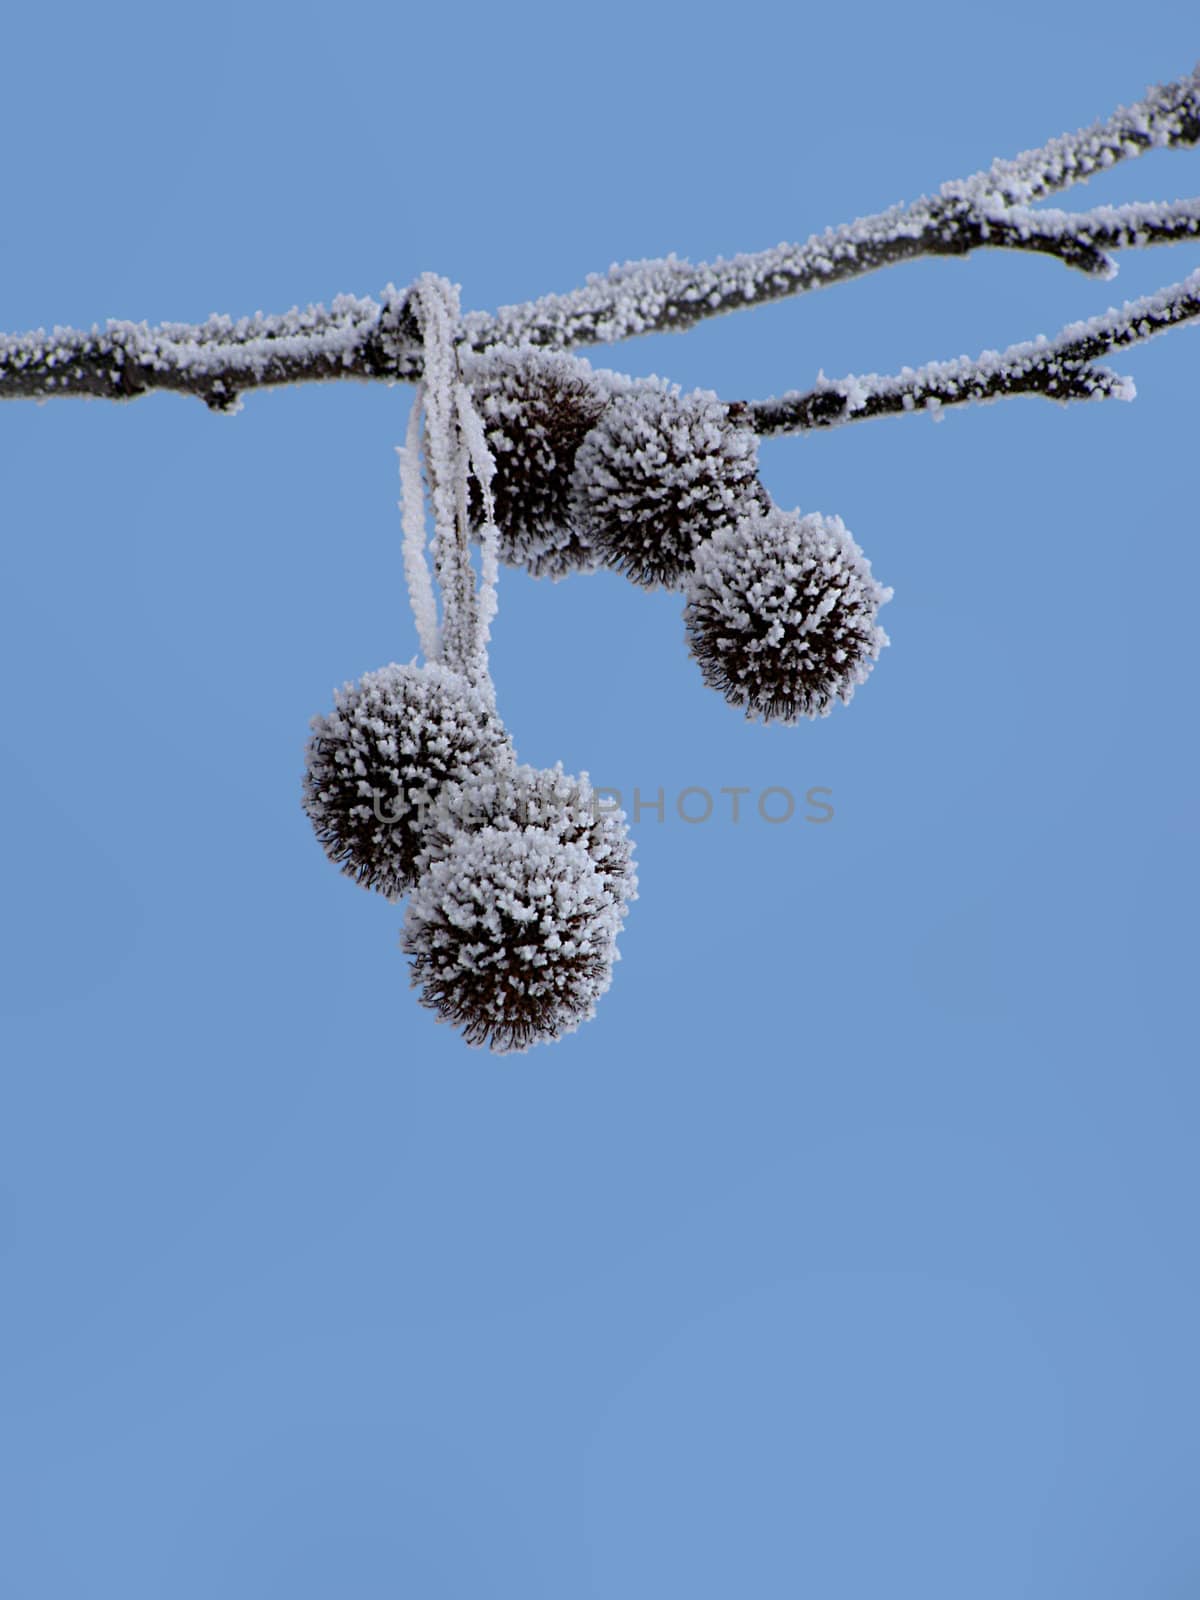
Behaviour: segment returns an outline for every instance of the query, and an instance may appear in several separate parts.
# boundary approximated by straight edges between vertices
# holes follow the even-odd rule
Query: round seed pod
[[[498,349],[465,358],[462,367],[494,459],[496,471],[491,484],[501,557],[507,564],[526,567],[533,575],[558,579],[573,571],[594,569],[595,558],[573,524],[569,494],[572,468],[579,446],[608,403],[608,391],[585,361],[563,354],[530,348]],[[473,488],[471,511],[477,523],[483,507]]]
[[[500,1053],[524,1051],[534,1044],[556,1040],[590,1018],[611,980],[621,913],[584,846],[539,827],[486,828],[455,833],[444,854],[429,862],[409,900],[400,945],[412,959],[412,981],[424,1006],[460,1029],[467,1042]]]
[[[574,516],[581,537],[600,553],[605,563],[645,587],[680,588],[691,569],[695,552],[704,540],[766,502],[757,474],[757,439],[752,430],[735,424],[729,408],[704,390],[681,396],[669,387],[645,383],[618,394],[578,448],[571,485]]]
[[[314,717],[306,754],[302,804],[327,855],[346,875],[394,900],[411,888],[426,829],[427,816],[446,784],[512,765],[511,743],[489,699],[460,675],[440,663],[399,665],[392,663],[337,691],[333,713]]]
[[[835,701],[849,702],[857,685],[863,683],[888,636],[876,624],[877,609],[893,594],[874,580],[869,564],[839,518],[785,511],[773,507],[722,531],[700,549],[686,590],[685,623],[689,646],[706,682],[752,720],[790,722],[827,715]]]
[[[636,896],[637,883],[632,846],[623,812],[604,801],[604,791],[594,790],[586,773],[578,777],[565,774],[561,763],[547,770],[521,764],[508,769],[474,775],[465,782],[446,784],[440,802],[431,810],[420,874],[428,861],[446,852],[455,834],[491,828],[506,831],[534,827],[543,829],[563,842],[582,844],[612,897],[623,907]]]

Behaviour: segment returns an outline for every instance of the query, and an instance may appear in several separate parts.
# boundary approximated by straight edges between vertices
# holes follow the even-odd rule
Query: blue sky
[[[896,597],[882,616],[893,642],[852,705],[799,729],[751,727],[704,687],[684,648],[678,597],[640,592],[607,574],[548,585],[505,570],[491,659],[520,757],[668,799],[635,827],[641,878],[613,987],[590,1025],[558,1046],[503,1060],[468,1050],[415,1003],[397,944],[400,913],[328,866],[298,805],[306,727],[341,682],[417,649],[403,588],[395,458],[410,404],[406,390],[336,384],[254,395],[233,419],[177,397],[0,407],[5,912],[0,980],[0,1592],[16,1600],[522,1596],[984,1600],[1193,1596],[1199,1583],[1195,1035],[1195,402],[1200,342],[1189,328],[1124,356],[1138,401],[1061,409],[1033,399],[765,444],[762,474],[777,503],[842,515]],[[617,259],[750,251],[882,208],[1098,117],[1194,64],[1197,33],[1184,5],[1049,7],[880,6],[833,9],[463,7],[458,10],[80,6],[5,20],[3,327],[272,311],[441,271],[483,309],[572,285]],[[1010,344],[1176,280],[1200,263],[1194,245],[1126,256],[1114,285],[1016,254],[913,264],[786,303],[599,353],[599,362],[740,398]],[[670,802],[685,787],[832,791],[830,823],[680,822]],[[1159,153],[1090,185],[1087,204],[1200,192],[1200,154]]]

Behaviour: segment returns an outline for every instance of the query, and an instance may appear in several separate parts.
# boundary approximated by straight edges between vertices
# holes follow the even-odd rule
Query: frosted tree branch
[[[1029,204],[1155,148],[1194,146],[1200,139],[1200,73],[1199,68],[1102,122],[943,187],[940,193],[813,236],[808,241],[694,266],[674,257],[616,267],[572,291],[464,318],[467,341],[476,350],[527,343],[557,349],[614,342],[640,334],[685,329],[708,317],[794,295],[908,259],[1001,247],[1047,254],[1085,272],[1110,276],[1115,269],[1107,252],[1200,236],[1200,201],[1106,207],[1078,213],[1031,209]],[[389,289],[380,300],[343,296],[324,306],[238,320],[216,315],[200,325],[115,322],[86,331],[66,328],[0,337],[0,399],[75,395],[127,399],[158,389],[195,395],[215,410],[235,410],[241,392],[260,387],[337,378],[415,380],[422,375],[422,346],[408,291]]]
[[[737,405],[736,410],[762,436],[792,434],[872,417],[993,399],[1016,394],[1038,394],[1057,401],[1105,398],[1133,399],[1133,381],[1094,364],[1099,358],[1200,317],[1200,274],[1198,270],[1176,285],[1087,321],[1069,325],[1052,339],[1041,338],[997,352],[905,369],[895,376],[870,375],[820,381],[811,391]]]
[[[672,258],[617,267],[571,294],[547,297],[488,316],[476,312],[463,319],[475,349],[524,342],[553,349],[615,342],[638,335],[685,330],[707,318],[843,282],[902,261],[941,255],[964,256],[980,248],[1007,248],[1045,254],[1092,275],[1111,278],[1117,269],[1105,250],[1148,246],[1200,235],[1200,200],[1099,209],[1088,212],[1039,211],[966,197],[923,200],[825,231],[800,245],[787,245],[698,266]]]
[[[967,192],[984,193],[1016,205],[1027,204],[1094,176],[1123,160],[1165,145],[1194,145],[1200,138],[1200,66],[1179,79],[1151,90],[1143,101],[1117,110],[1110,118],[1072,134],[1062,135],[1011,160],[997,159],[988,170],[963,183],[943,185],[943,194],[949,196]]]

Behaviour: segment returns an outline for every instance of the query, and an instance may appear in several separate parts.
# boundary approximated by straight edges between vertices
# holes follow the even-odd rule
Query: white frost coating
[[[313,305],[270,316],[261,313],[238,319],[216,313],[201,324],[164,323],[156,326],[113,319],[87,332],[58,327],[17,336],[0,335],[0,362],[16,372],[34,362],[51,368],[80,361],[110,360],[116,370],[131,360],[153,372],[173,372],[198,380],[232,379],[232,385],[267,382],[281,367],[300,367],[314,376],[332,376],[357,364],[365,336],[380,323],[381,303],[369,297],[337,295],[329,306]]]
[[[423,274],[415,292],[423,335],[427,466],[434,521],[433,547],[435,568],[443,599],[443,647],[447,660],[459,670],[468,672],[474,664],[476,627],[475,579],[460,518],[460,497],[468,463],[457,425],[454,397],[458,374],[453,342],[458,319],[457,295],[452,285],[432,274]]]
[[[485,773],[510,771],[515,757],[490,697],[444,664],[432,662],[423,666],[390,664],[335,692],[333,712],[313,719],[304,775],[303,805],[329,858],[351,877],[393,899],[406,892],[414,880],[434,812],[448,787],[478,781]]]
[[[701,318],[841,281],[903,259],[982,244],[1044,251],[1091,272],[1110,270],[1104,252],[1200,235],[1197,202],[1107,207],[1079,214],[1030,211],[1029,203],[1150,150],[1194,143],[1200,123],[1200,71],[1193,71],[1102,122],[942,188],[941,193],[814,235],[806,241],[695,266],[674,256],[613,267],[576,290],[465,318],[468,343],[476,350],[530,344],[554,349],[619,340],[646,332],[685,328]],[[201,325],[110,322],[106,327],[0,336],[0,394],[121,393],[121,370],[127,362],[171,387],[193,387],[216,400],[255,384],[347,375],[416,378],[421,371],[421,350],[407,326],[408,295],[389,284],[381,302],[344,295],[323,306],[236,321],[217,315]]]
[[[446,280],[425,273],[414,292],[423,339],[427,464],[434,518],[434,562],[443,600],[442,650],[446,659],[479,685],[490,687],[486,653],[490,624],[496,610],[497,538],[490,490],[495,467],[469,392],[462,382],[457,345],[460,324],[458,290]],[[472,473],[477,480],[484,509],[483,550],[481,584],[477,593],[475,571],[470,558],[469,493]]]
[[[591,785],[588,774],[567,775],[560,763],[546,770],[522,764],[505,768],[487,767],[461,781],[446,785],[429,819],[425,853],[431,859],[445,852],[456,833],[484,828],[507,830],[537,827],[553,834],[564,842],[583,845],[610,893],[622,907],[636,896],[637,880],[624,812],[603,802]]]
[[[444,787],[428,824],[401,945],[414,959],[413,979],[423,1003],[462,1029],[468,1042],[505,1052],[556,1039],[591,1016],[618,957],[616,938],[638,885],[624,815],[601,805],[586,776],[568,777],[560,765],[546,771],[522,766],[484,768]]]
[[[582,540],[570,507],[570,474],[580,442],[608,404],[609,389],[585,361],[561,353],[526,347],[466,355],[461,365],[494,463],[492,490],[501,559],[553,580],[596,566],[595,558]]]
[[[757,443],[752,429],[731,423],[728,409],[711,392],[699,390],[685,396],[665,385],[643,383],[620,390],[578,448],[571,479],[573,521],[583,541],[601,554],[606,564],[646,587],[678,587],[690,569],[695,548],[719,527],[735,522],[763,498],[757,475]]]
[[[440,659],[441,647],[436,602],[426,552],[426,531],[424,509],[424,494],[420,469],[420,426],[425,384],[418,383],[410,414],[405,447],[397,447],[400,469],[404,567],[411,606],[422,651],[428,662]]]
[[[1113,115],[1082,130],[1054,138],[1038,149],[1027,151],[1012,159],[997,159],[988,170],[960,183],[943,185],[942,194],[950,196],[967,193],[995,196],[1014,205],[1024,205],[1080,182],[1112,167],[1118,161],[1175,143],[1188,142],[1189,124],[1194,128],[1200,94],[1200,67],[1173,83],[1151,89],[1144,100],[1132,106],[1119,108]]]
[[[1028,211],[1029,201],[1085,180],[1114,162],[1156,148],[1191,142],[1200,108],[1200,68],[1172,84],[1152,90],[1144,101],[1076,134],[1061,137],[1012,161],[998,161],[986,172],[942,186],[940,201],[925,197],[811,236],[807,241],[695,266],[676,257],[617,265],[576,291],[465,318],[473,345],[534,343],[560,348],[619,340],[646,332],[688,326],[702,316],[816,288],[910,256],[936,252],[939,243],[950,242],[964,221],[991,224],[990,244],[1039,249],[1075,260],[1074,244],[1085,234],[1097,252],[1195,235],[1200,231],[1196,201],[1170,206],[1106,207],[1071,218],[1064,213]],[[1106,268],[1102,255],[1093,254],[1088,270]],[[1138,239],[1151,229],[1162,229],[1161,239]]]
[[[558,1039],[594,1015],[597,1001],[610,986],[622,911],[581,843],[566,842],[542,827],[457,833],[446,853],[426,868],[409,901],[400,945],[413,959],[413,979],[422,1003],[461,1029],[467,1041],[505,1054]]]
[[[988,402],[1010,393],[1029,392],[1064,401],[1085,398],[1134,399],[1136,392],[1133,380],[1094,363],[1113,350],[1135,345],[1200,315],[1200,268],[1177,284],[1064,328],[1052,339],[1042,336],[1004,349],[902,369],[895,375],[862,374],[831,381],[821,376],[811,392],[794,391],[750,407],[759,434],[786,433],[853,420],[856,416],[889,414],[922,406],[931,409],[973,401]],[[819,403],[830,395],[841,399],[842,405],[831,415]]]
[[[690,649],[706,681],[751,720],[790,722],[827,715],[835,702],[848,702],[866,678],[888,637],[876,623],[878,609],[892,594],[872,577],[871,566],[839,518],[771,508],[720,532],[700,548],[686,593],[685,621]]]
[[[986,214],[1000,216],[1017,226],[1026,225],[1031,235],[1039,229],[1056,233],[1062,237],[1091,237],[1111,248],[1120,243],[1135,247],[1148,242],[1150,233],[1170,233],[1174,240],[1200,234],[1200,200],[1190,199],[1171,202],[1133,202],[1116,206],[1100,206],[1079,214],[1049,207],[1034,209],[1003,203],[995,194],[980,198],[980,205]]]
[[[478,607],[476,648],[485,658],[490,636],[490,625],[496,614],[499,564],[499,541],[492,485],[495,474],[495,463],[485,436],[482,423],[467,386],[460,380],[456,386],[456,407],[472,470],[479,488],[483,507],[482,525],[479,531],[481,550],[481,580]]]

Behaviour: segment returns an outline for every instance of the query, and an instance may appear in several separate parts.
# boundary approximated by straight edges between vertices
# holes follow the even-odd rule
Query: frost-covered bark
[[[1030,204],[1152,149],[1191,146],[1200,138],[1200,75],[1199,68],[1101,122],[962,180],[945,184],[940,193],[818,234],[806,241],[696,266],[673,257],[615,267],[575,290],[465,318],[465,340],[474,350],[529,345],[557,349],[607,343],[646,333],[685,329],[704,318],[801,293],[912,258],[1002,247],[1047,254],[1086,272],[1110,275],[1115,269],[1107,251],[1165,243],[1200,235],[1200,200],[1104,207],[1078,213],[1032,209]],[[339,295],[330,305],[238,320],[216,315],[200,325],[114,322],[87,330],[59,329],[0,337],[0,398],[84,395],[125,400],[158,388],[195,395],[217,410],[235,409],[240,393],[265,386],[342,378],[416,380],[422,373],[422,342],[410,291],[389,288],[380,300]]]
[[[811,391],[746,404],[753,426],[760,435],[789,434],[879,416],[923,409],[935,412],[946,406],[1019,394],[1038,394],[1057,401],[1110,398],[1133,400],[1136,392],[1132,379],[1095,365],[1096,359],[1200,317],[1200,274],[1198,270],[1180,283],[1089,320],[1069,325],[1052,339],[1041,338],[977,357],[937,362],[889,376],[873,374],[819,382]]]

